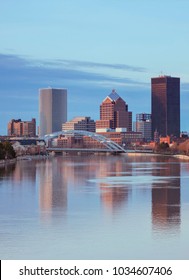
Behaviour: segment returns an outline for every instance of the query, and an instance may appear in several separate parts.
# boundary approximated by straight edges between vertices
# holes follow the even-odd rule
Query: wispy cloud
[[[138,84],[138,82],[133,80],[129,78],[120,78],[119,75],[112,75],[98,72],[98,69],[105,69],[124,70],[138,72],[144,72],[145,68],[132,66],[121,64],[111,64],[88,62],[83,61],[65,60],[59,60],[47,61],[33,60],[28,58],[24,58],[20,56],[12,55],[8,55],[0,54],[0,72],[4,79],[10,77],[13,73],[15,78],[20,79],[22,78],[32,80],[35,84],[35,79],[38,80],[40,78],[45,80],[51,78],[71,80],[90,81],[111,81],[127,83],[133,83]]]
[[[127,87],[127,93],[129,90],[130,97],[126,96],[126,100],[130,101],[134,92],[137,94],[146,91],[147,84],[130,78],[125,74],[123,78],[120,74],[121,70],[130,72],[145,71],[145,69],[139,67],[117,64],[95,63],[91,62],[68,60],[62,60],[46,61],[36,60],[26,57],[10,54],[0,54],[0,94],[2,102],[0,104],[0,113],[2,113],[2,122],[4,122],[4,129],[5,131],[7,122],[12,118],[22,118],[24,119],[32,117],[38,118],[38,89],[44,87],[52,86],[53,87],[64,87],[68,89],[68,117],[73,117],[69,114],[78,115],[91,115],[91,117],[97,117],[99,114],[99,106],[105,95],[109,93],[112,88],[119,88],[119,92],[122,97],[125,98],[125,90]],[[4,114],[4,112],[12,112],[12,114]],[[82,104],[78,105],[78,104],[82,99]],[[35,116],[32,112],[36,112]]]
[[[99,63],[86,61],[68,60],[56,59],[58,60],[44,62],[43,60],[42,64],[44,65],[53,67],[57,67],[74,68],[72,69],[78,68],[80,69],[85,68],[98,69],[102,68],[106,69],[123,70],[137,72],[144,72],[148,71],[146,69],[142,67],[134,66],[123,64],[117,64]]]

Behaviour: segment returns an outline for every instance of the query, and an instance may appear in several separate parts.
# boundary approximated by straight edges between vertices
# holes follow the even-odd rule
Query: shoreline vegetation
[[[5,167],[5,166],[14,164],[18,161],[22,161],[27,160],[31,161],[32,160],[40,160],[49,158],[52,156],[46,155],[27,155],[25,156],[19,156],[15,158],[11,159],[6,159],[0,160],[0,167]]]
[[[16,162],[16,153],[11,143],[7,141],[6,141],[2,143],[0,141],[0,165],[3,165],[12,164]]]

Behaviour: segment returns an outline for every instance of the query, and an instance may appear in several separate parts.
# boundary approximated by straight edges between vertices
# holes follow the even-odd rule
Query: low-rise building
[[[12,119],[8,124],[8,136],[24,137],[35,137],[36,135],[36,121],[34,118],[30,121],[23,121],[20,119]]]
[[[143,113],[141,113],[136,115],[136,122],[134,122],[134,131],[137,132],[141,132],[143,137],[143,140],[149,142],[151,139],[152,129],[151,114]]]
[[[90,117],[76,117],[69,121],[67,122],[62,125],[62,130],[82,130],[86,131],[95,132],[96,127],[95,123],[94,119],[93,121]]]
[[[140,132],[135,132],[129,131],[123,132],[119,132],[115,130],[114,132],[112,129],[112,131],[97,133],[103,135],[105,137],[110,138],[110,140],[111,140],[122,146],[127,146],[133,143],[135,143],[142,142],[143,138],[142,133]]]

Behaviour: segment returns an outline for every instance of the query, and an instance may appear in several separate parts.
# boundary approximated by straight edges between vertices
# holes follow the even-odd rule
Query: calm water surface
[[[56,157],[46,160],[19,161],[16,165],[0,169],[0,259],[7,259],[189,259],[189,163],[168,157],[150,156],[127,156],[94,156]]]

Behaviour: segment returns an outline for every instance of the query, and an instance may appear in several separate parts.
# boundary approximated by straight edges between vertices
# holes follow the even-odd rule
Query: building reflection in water
[[[73,157],[69,157],[65,159],[65,163],[64,170],[66,170],[65,175],[68,179],[70,185],[71,185],[75,188],[73,189],[77,189],[81,186],[85,187],[88,182],[88,180],[92,177],[96,178],[98,172],[99,166],[99,162],[97,161],[98,157],[82,156],[83,157],[77,156]]]
[[[81,162],[81,157],[70,157],[62,159],[62,157],[56,157],[46,162],[38,163],[39,193],[40,208],[43,217],[47,219],[52,216],[54,211],[60,211],[64,212],[67,210],[68,202],[68,192],[75,192],[86,189],[87,192],[93,192],[96,186],[98,191],[100,186],[100,198],[106,209],[113,210],[122,206],[128,198],[129,191],[125,186],[117,184],[115,185],[100,182],[100,184],[96,183],[91,185],[88,181],[90,179],[97,179],[101,178],[112,177],[112,182],[115,177],[122,176],[125,170],[124,171],[123,161],[115,157],[115,161],[105,156],[92,157],[88,156],[83,156]],[[78,205],[73,207],[79,208],[80,201],[75,200]]]
[[[87,199],[87,195],[94,192],[94,188],[98,192],[100,189],[100,199],[104,208],[110,213],[117,212],[121,208],[126,206],[132,194],[132,187],[139,191],[150,191],[152,198],[152,223],[154,231],[159,231],[165,229],[174,229],[178,230],[180,226],[180,162],[167,162],[161,158],[159,163],[157,158],[150,166],[143,166],[143,161],[137,166],[146,168],[146,174],[142,169],[138,168],[136,173],[136,168],[132,168],[137,164],[131,164],[122,157],[114,157],[99,156],[97,157],[83,156],[81,161],[81,157],[56,157],[45,162],[38,163],[37,169],[39,181],[39,193],[40,209],[43,217],[49,218],[56,212],[61,216],[67,211],[68,205],[68,190],[70,194],[70,203],[75,207],[70,211],[79,211],[84,206],[80,205]],[[140,187],[134,185],[136,177],[141,175],[143,171],[143,176],[153,180],[152,186],[150,182],[149,188],[143,187],[142,181]],[[77,191],[81,194],[82,201],[77,199]],[[132,199],[135,199],[136,191],[134,191]],[[95,197],[92,201],[96,203]],[[92,184],[90,182],[92,178]]]
[[[63,162],[61,157],[56,157],[51,160],[47,160],[44,165],[44,161],[38,164],[38,169],[37,169],[39,173],[38,175],[39,179],[39,204],[42,215],[42,216],[47,218],[52,215],[54,211],[62,213],[63,212],[67,209],[67,176],[65,176],[65,174],[62,162]]]
[[[127,166],[127,171],[126,173],[125,165],[125,161],[120,158],[115,157],[115,159],[113,160],[108,161],[107,158],[104,160],[100,161],[99,169],[99,173],[97,177],[103,178],[107,178],[107,176],[110,180],[111,181],[104,182],[100,182],[99,186],[101,191],[101,200],[106,209],[110,212],[116,212],[119,208],[123,206],[128,199],[129,193],[131,192],[131,188],[126,185],[122,184],[119,184],[116,179],[116,185],[115,183],[115,179],[119,177],[126,176],[131,176],[132,171],[131,167]]]
[[[28,162],[22,161],[18,161],[16,165],[13,167],[12,167],[14,172],[12,174],[12,178],[13,182],[18,183],[25,183],[26,180],[32,184],[36,182],[36,165],[32,162],[34,161],[26,161]]]
[[[180,162],[168,162],[168,164],[161,165],[162,168],[153,171],[153,176],[160,176],[165,177],[165,182],[157,183],[152,183],[152,222],[154,231],[169,230],[179,230],[180,226]]]
[[[12,178],[14,174],[16,166],[16,164],[9,164],[11,165],[0,166],[0,181],[4,180],[5,177],[9,177]]]
[[[86,157],[82,157],[82,162],[80,157],[58,157],[58,156],[44,162],[38,164],[39,192],[40,209],[44,217],[48,217],[53,215],[53,212],[56,212],[57,217],[57,210],[63,213],[66,212],[68,205],[68,189],[76,191],[82,187],[83,189],[88,183],[88,179],[94,176],[96,178],[98,171],[98,164],[95,158]],[[80,201],[77,201],[77,202],[79,206]]]

